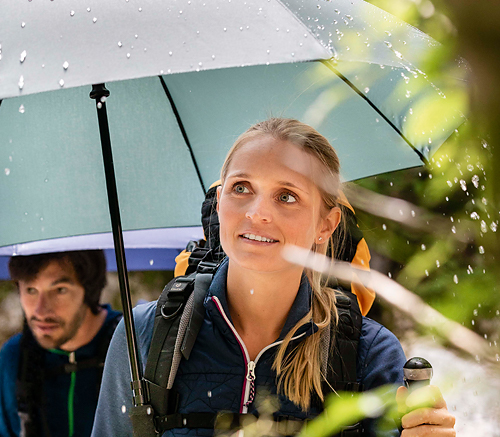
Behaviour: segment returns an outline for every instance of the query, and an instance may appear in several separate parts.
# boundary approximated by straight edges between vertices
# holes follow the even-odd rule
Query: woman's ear
[[[321,243],[325,243],[330,237],[333,233],[339,224],[341,219],[341,211],[339,207],[333,207],[329,212],[326,217],[322,218],[322,224],[321,229],[317,237],[317,242]]]

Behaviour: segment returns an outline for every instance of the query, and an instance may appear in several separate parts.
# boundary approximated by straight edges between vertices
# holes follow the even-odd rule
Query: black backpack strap
[[[43,384],[45,377],[45,350],[37,343],[30,330],[26,322],[25,322],[22,335],[20,342],[20,351],[16,389],[16,395],[21,428],[21,436],[26,437],[39,437],[41,436],[50,437],[49,429],[47,419],[45,412],[46,403],[45,394],[40,388]]]
[[[328,366],[326,382],[324,386],[325,393],[341,391],[359,391],[363,389],[357,381],[356,369],[357,359],[357,352],[361,331],[362,317],[356,297],[353,293],[347,291],[336,293],[337,300],[336,304],[338,316],[338,323],[336,327],[332,325],[331,337],[333,340],[330,345],[330,354]]]
[[[198,272],[185,277],[177,277],[165,287],[157,303],[153,335],[144,374],[144,379],[147,385],[150,404],[154,413],[154,424],[157,432],[165,431],[164,427],[177,420],[178,400],[178,396],[172,389],[173,384],[178,367],[182,358],[188,359],[203,321],[205,312],[203,301],[219,264],[202,261],[197,267]]]
[[[156,414],[163,415],[176,406],[176,400],[171,398],[167,385],[173,360],[174,348],[178,333],[180,317],[187,301],[194,288],[194,274],[186,277],[178,277],[171,281],[164,289],[157,303],[154,325],[154,329],[144,375],[147,386],[152,407]]]

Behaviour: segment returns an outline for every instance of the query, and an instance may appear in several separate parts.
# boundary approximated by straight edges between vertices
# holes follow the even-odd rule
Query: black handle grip
[[[404,382],[408,389],[414,389],[416,386],[429,385],[431,379],[433,375],[433,369],[430,363],[426,359],[419,357],[413,357],[406,362],[403,368],[404,376]]]

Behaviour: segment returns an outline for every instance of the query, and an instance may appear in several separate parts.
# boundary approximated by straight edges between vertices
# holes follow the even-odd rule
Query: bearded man
[[[106,263],[103,251],[91,250],[11,257],[9,264],[9,272],[18,289],[25,320],[23,332],[12,337],[5,343],[0,352],[0,436],[90,437],[102,374],[102,368],[111,336],[121,316],[108,305],[99,305],[101,293],[106,284]]]

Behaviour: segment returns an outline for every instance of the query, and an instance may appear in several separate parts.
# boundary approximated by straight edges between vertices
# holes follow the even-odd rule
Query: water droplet
[[[107,97],[105,96],[101,96],[100,101],[100,102],[105,103],[107,99]]]
[[[119,42],[117,43],[119,47],[123,47],[121,46],[123,45],[121,41],[117,41]]]
[[[27,53],[25,49],[20,55],[20,61],[22,64],[25,60],[27,56]]]
[[[425,244],[423,244],[422,243],[421,248],[424,252],[426,249],[426,248]]]
[[[384,43],[385,43],[387,47],[391,48],[392,46],[392,44],[388,41],[384,41]]]
[[[129,58],[130,58],[131,54],[129,53],[127,53],[126,57]]]
[[[463,191],[467,191],[467,185],[465,180],[461,179],[460,182],[461,187]]]
[[[496,222],[492,222],[490,226],[490,229],[494,232],[498,231],[497,230],[497,226],[498,226]]]
[[[122,405],[121,410],[122,413],[125,414],[127,410],[125,405]]]
[[[10,169],[9,168],[5,168],[5,174],[6,176],[10,175]]]
[[[488,231],[488,227],[485,221],[483,219],[480,224],[481,232],[486,233]]]
[[[60,79],[59,84],[60,87],[63,87],[64,85],[64,80],[62,79]]]
[[[458,284],[459,280],[458,281],[458,276],[456,275],[454,275],[453,279],[454,283]]]
[[[96,106],[97,106],[98,109],[101,109],[103,105],[102,104],[101,102],[97,102]]]
[[[386,224],[383,224],[382,227],[383,230],[385,231],[387,228]]]
[[[479,246],[478,250],[480,254],[484,254],[485,252],[484,248],[483,246]]]
[[[215,60],[216,56],[214,55],[212,55],[212,59]]]
[[[87,12],[91,12],[91,8],[89,6],[87,9]]]
[[[476,189],[477,188],[479,187],[479,177],[478,175],[474,175],[472,178],[472,182]]]
[[[153,259],[149,260],[150,267],[151,266],[154,264],[154,260]]]
[[[18,84],[19,89],[22,90],[24,86],[24,78],[25,77],[21,76],[20,77]]]
[[[436,260],[436,265],[438,269],[440,267],[440,263],[439,260]]]
[[[470,214],[471,219],[475,220],[479,220],[480,218],[479,214],[475,211]]]
[[[137,10],[140,12],[142,12],[142,7],[141,7]]]
[[[173,54],[173,52],[171,51],[169,51],[169,56],[172,56]]]
[[[212,393],[213,392],[209,391],[208,390],[207,395],[210,399],[212,397]]]
[[[66,60],[63,64],[63,69],[66,70],[69,68],[69,64]]]
[[[138,39],[138,34],[133,35],[135,36],[135,39]]]
[[[70,16],[74,16],[75,15],[75,11],[73,10],[70,11]]]
[[[387,31],[384,32],[389,36],[391,36],[391,32]]]
[[[22,28],[25,28],[26,23],[24,22],[22,22],[21,25]]]
[[[364,90],[365,93],[367,93],[371,90],[370,89],[369,87],[365,87]]]
[[[92,23],[96,23],[97,22],[97,18],[95,16],[92,21],[94,22]]]
[[[393,50],[397,58],[398,57],[399,59],[403,59],[403,55],[398,51],[397,50]]]

